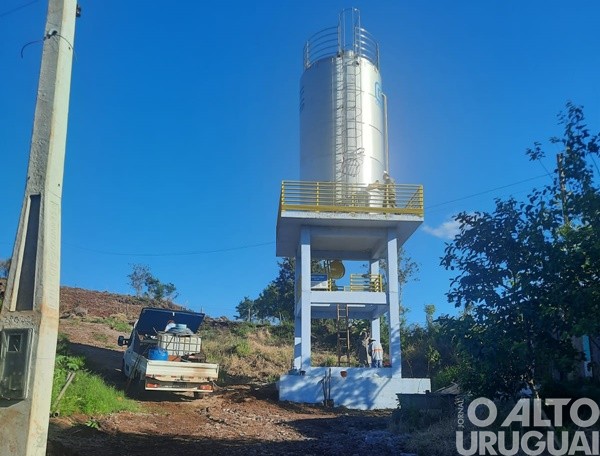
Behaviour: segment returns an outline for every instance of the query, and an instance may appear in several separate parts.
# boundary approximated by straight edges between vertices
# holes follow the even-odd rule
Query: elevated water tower
[[[388,175],[389,165],[386,98],[382,90],[378,44],[361,25],[359,11],[353,8],[341,11],[337,26],[322,30],[309,38],[304,48],[304,68],[300,88],[300,181],[282,181],[277,228],[276,252],[278,256],[296,258],[295,291],[295,331],[294,366],[279,382],[280,399],[298,402],[318,403],[327,400],[352,408],[365,409],[396,407],[396,393],[420,393],[431,388],[429,379],[402,379],[398,284],[398,249],[423,221],[423,190],[421,185],[397,185]],[[371,321],[371,337],[380,339],[380,316],[388,314],[389,328],[389,366],[381,368],[359,368],[351,365],[349,352],[355,348],[349,337],[348,324],[353,319]],[[311,318],[336,319],[338,326],[338,367],[329,368],[311,366]],[[369,264],[368,273],[350,274],[347,285],[336,282],[343,261],[360,261]],[[311,270],[311,259],[323,260],[334,269],[318,274]],[[380,264],[385,264],[385,271],[380,271]]]

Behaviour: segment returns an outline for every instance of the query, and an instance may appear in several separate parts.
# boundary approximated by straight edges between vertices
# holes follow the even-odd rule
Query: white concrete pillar
[[[10,337],[18,352],[27,353],[26,360],[17,367],[11,366],[15,371],[0,369],[1,374],[10,378],[0,378],[3,386],[13,381],[17,387],[0,397],[0,455],[45,456],[59,316],[61,216],[61,202],[72,63],[77,0],[49,0],[35,113],[25,194],[3,306],[0,313],[0,329],[3,337]],[[9,393],[17,396],[8,401],[4,395]]]
[[[371,321],[371,337],[381,342],[380,329],[380,318],[377,318]],[[376,275],[380,273],[379,259],[371,259],[370,262],[370,274]]]
[[[311,272],[310,227],[301,227],[300,244],[300,256],[301,262],[300,267],[301,273],[300,280],[301,284],[300,307],[301,341],[301,363],[302,370],[308,370],[311,365]]]
[[[301,319],[300,314],[295,315],[294,328],[294,358],[293,367],[296,369],[300,369],[302,365],[301,351],[302,349],[301,326]]]
[[[381,341],[380,330],[380,318],[376,318],[371,321],[371,338],[372,338],[380,342]]]
[[[370,274],[374,275],[378,275],[380,270],[379,265],[379,260],[377,259],[371,259],[370,262]]]
[[[294,280],[295,299],[294,300],[294,358],[293,367],[296,369],[301,369],[302,365],[301,350],[302,345],[301,324],[301,304],[299,299],[300,293],[297,291],[300,290],[301,260],[300,245],[296,250]]]
[[[390,359],[392,367],[392,377],[401,377],[401,353],[400,330],[399,305],[398,261],[398,245],[397,234],[394,229],[388,229],[387,252],[387,274],[388,280],[387,295],[387,299],[389,311]]]

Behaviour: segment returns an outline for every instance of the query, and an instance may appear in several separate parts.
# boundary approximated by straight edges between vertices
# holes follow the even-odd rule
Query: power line
[[[18,11],[38,2],[40,0],[33,0],[29,2],[22,5],[0,13],[0,18],[2,18],[10,15]]]
[[[597,164],[592,154],[589,154],[590,157],[599,174],[600,174],[600,169]]]
[[[461,201],[493,192],[531,181],[542,178],[543,177],[547,177],[547,173],[542,175],[540,175],[526,179],[501,186],[462,197],[428,206],[424,209],[426,210],[445,205]]]
[[[160,253],[142,252],[115,252],[89,248],[67,243],[63,243],[79,249],[110,256],[128,256],[151,257],[183,256],[191,256],[225,252],[232,251],[241,250],[275,244],[272,240],[271,242],[244,245],[240,246],[225,248],[210,250],[204,250],[181,252],[164,252]]]
[[[276,244],[272,241],[262,243],[250,244],[239,246],[209,250],[201,250],[174,252],[162,252],[158,253],[148,252],[116,252],[89,248],[67,243],[65,245],[70,245],[78,249],[92,252],[104,255],[117,256],[159,257],[178,256],[191,256],[242,250],[252,248]],[[469,195],[451,200],[428,206],[424,209],[427,210],[487,194],[548,176],[548,174],[543,174],[529,178]]]
[[[552,178],[552,174],[550,172],[541,160],[542,159],[538,158],[537,159],[538,162],[546,172],[548,176]]]

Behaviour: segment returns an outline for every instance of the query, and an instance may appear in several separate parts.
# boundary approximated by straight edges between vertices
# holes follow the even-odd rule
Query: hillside
[[[73,315],[85,315],[105,318],[114,315],[119,314],[124,315],[128,318],[135,319],[142,307],[152,305],[149,300],[129,295],[116,294],[105,291],[95,291],[78,288],[63,286],[60,291],[60,306],[61,318],[67,318]],[[183,310],[183,307],[164,302],[161,307]]]
[[[250,326],[240,322],[230,321],[224,317],[216,318],[206,317],[200,331],[203,338],[203,346],[209,360],[221,364],[221,376],[223,382],[265,383],[274,380],[279,375],[287,371],[291,362],[292,344],[291,334],[275,335],[269,325]],[[119,335],[127,335],[142,307],[149,306],[157,306],[155,302],[133,296],[87,290],[79,288],[61,287],[60,332],[68,337],[77,353],[86,355],[92,363],[96,362],[90,355],[89,347],[109,349],[112,353],[104,353],[103,357],[111,356],[114,360],[112,368],[103,369],[103,375],[108,376],[115,382],[114,369],[120,366],[121,349],[115,344]],[[180,310],[184,307],[169,303],[161,303],[160,307]]]
[[[293,342],[292,334],[280,327],[260,326],[209,318],[200,330],[209,359],[220,364],[221,374],[214,395],[198,400],[185,394],[148,394],[140,400],[142,412],[122,412],[98,416],[51,417],[47,455],[51,456],[102,455],[147,455],[149,450],[176,455],[204,454],[223,455],[315,455],[360,454],[376,450],[378,455],[397,455],[410,446],[408,439],[389,432],[390,411],[353,411],[342,408],[325,408],[321,406],[284,403],[278,401],[274,381],[289,368]],[[118,389],[126,389],[127,385],[121,376],[120,368],[123,349],[116,344],[117,336],[128,333],[131,323],[148,301],[131,296],[67,287],[61,287],[60,332],[68,337],[72,352],[86,357],[88,370],[98,374]]]
[[[60,293],[60,314],[61,318],[66,318],[78,314],[105,318],[117,314],[121,314],[133,319],[138,315],[141,308],[150,305],[149,300],[129,295],[116,294],[105,291],[96,291],[73,287],[61,286]],[[6,287],[6,278],[0,278],[0,298],[2,298]],[[177,309],[184,309],[180,306],[166,303],[161,306],[163,307]]]

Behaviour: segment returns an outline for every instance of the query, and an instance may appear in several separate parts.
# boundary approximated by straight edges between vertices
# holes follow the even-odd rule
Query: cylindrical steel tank
[[[385,114],[385,103],[380,76],[378,45],[360,25],[358,9],[343,10],[337,27],[329,28],[315,34],[307,41],[304,51],[304,72],[301,79],[300,92],[300,180],[305,181],[332,182],[368,185],[376,181],[383,182],[383,172],[388,168],[386,152],[387,144],[387,132]]]

